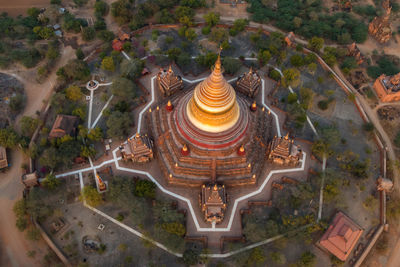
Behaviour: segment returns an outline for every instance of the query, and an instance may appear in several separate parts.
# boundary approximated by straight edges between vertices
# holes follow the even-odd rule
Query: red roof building
[[[117,39],[114,39],[112,43],[112,46],[113,50],[118,51],[122,51],[123,49],[123,42]]]
[[[335,216],[332,223],[324,234],[319,242],[320,245],[342,261],[346,261],[346,260],[357,243],[363,232],[363,229],[342,212],[338,212]]]
[[[57,115],[56,119],[51,130],[49,134],[49,138],[60,138],[66,135],[70,135],[71,136],[75,135],[76,129],[78,125],[79,121],[79,118],[75,116],[65,115]]]

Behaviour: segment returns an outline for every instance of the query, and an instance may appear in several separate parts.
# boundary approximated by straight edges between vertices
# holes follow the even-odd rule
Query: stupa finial
[[[214,69],[215,70],[221,71],[221,58],[222,46],[220,46],[218,56],[215,64]]]

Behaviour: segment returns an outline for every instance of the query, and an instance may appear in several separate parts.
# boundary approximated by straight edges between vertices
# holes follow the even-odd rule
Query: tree
[[[144,63],[143,61],[138,59],[128,60],[124,59],[121,64],[121,68],[120,66],[121,72],[123,77],[132,80],[130,81],[134,81],[140,77],[142,73],[144,67]]]
[[[103,203],[103,200],[101,195],[97,190],[97,189],[91,186],[86,186],[82,189],[81,194],[81,198],[80,196],[81,201],[86,201],[86,203],[90,206],[94,207],[98,206]]]
[[[81,91],[81,88],[75,85],[72,85],[66,89],[66,97],[71,100],[73,101],[77,101],[81,99],[82,99],[83,95]]]
[[[182,223],[176,222],[172,222],[168,223],[163,223],[162,226],[162,230],[163,228],[166,232],[182,237],[184,236],[186,232],[186,228],[185,227]]]
[[[271,260],[275,263],[279,265],[283,265],[286,264],[286,259],[285,255],[279,252],[271,252],[269,256],[270,256]]]
[[[302,56],[298,54],[294,54],[296,55],[293,55],[290,59],[291,64],[295,67],[300,67],[304,65],[304,61]]]
[[[281,78],[281,74],[276,70],[272,68],[269,72],[269,77],[274,80],[277,81],[279,81]]]
[[[308,47],[312,50],[318,52],[319,52],[322,47],[323,47],[324,43],[324,39],[319,37],[314,36],[314,37],[309,40],[308,43]]]
[[[111,86],[112,93],[117,97],[125,101],[130,101],[135,98],[136,94],[137,87],[131,80],[121,77],[120,77],[113,80],[113,84]]]
[[[20,121],[20,124],[22,135],[29,137],[31,137],[36,129],[36,128],[38,124],[38,120],[28,116],[23,116]]]
[[[9,106],[12,112],[16,113],[21,111],[23,109],[25,102],[25,98],[22,94],[18,93],[15,96],[11,97],[10,101]]]
[[[28,224],[28,222],[26,216],[26,204],[25,199],[21,199],[14,203],[14,205],[13,210],[16,217],[16,226],[21,232],[25,230]]]
[[[260,50],[258,54],[258,60],[261,66],[262,66],[268,63],[268,62],[271,58],[271,55],[269,51],[267,50]]]
[[[95,14],[97,17],[101,17],[106,15],[108,11],[108,4],[106,2],[99,0],[97,0],[94,6]]]
[[[51,147],[44,150],[44,151],[39,159],[40,164],[43,166],[49,167],[50,169],[54,169],[57,165],[59,161],[58,156],[57,150],[53,147]]]
[[[245,27],[249,24],[249,21],[246,19],[236,19],[232,28],[230,28],[229,32],[231,36],[235,36],[240,32],[244,31]]]
[[[83,60],[85,56],[81,48],[78,48],[75,53],[76,56],[78,60]]]
[[[260,265],[264,263],[266,259],[264,252],[258,247],[252,249],[248,259],[247,260],[247,264],[251,266],[256,265]]]
[[[96,127],[92,129],[88,132],[87,136],[89,140],[94,141],[101,141],[103,137],[103,133],[101,128],[100,127]]]
[[[8,127],[9,128],[4,128],[0,129],[0,145],[7,148],[14,148],[18,143],[20,138],[19,137],[17,133],[12,128]]]
[[[96,154],[96,150],[91,146],[83,145],[85,146],[81,146],[81,150],[80,155],[83,157],[87,158],[94,157]]]
[[[192,8],[185,6],[178,6],[175,11],[175,14],[179,22],[185,26],[190,27],[193,25],[194,11]]]
[[[47,189],[52,191],[53,190],[57,188],[61,183],[62,182],[58,179],[56,177],[53,173],[51,173],[47,175],[44,180],[42,180],[41,184]]]
[[[309,251],[307,251],[302,254],[300,259],[298,260],[297,265],[299,267],[311,267],[315,265],[316,261],[316,256],[312,253]]]
[[[182,259],[185,264],[189,266],[194,265],[196,265],[199,261],[200,256],[198,252],[192,249],[186,249],[183,254]]]
[[[89,41],[93,40],[96,36],[96,30],[92,27],[84,27],[82,30],[82,37],[84,41]]]
[[[206,23],[209,27],[212,27],[218,24],[220,20],[220,13],[210,12],[206,14],[203,17]]]
[[[299,86],[301,81],[300,78],[300,71],[294,68],[290,68],[283,71],[283,82],[284,86],[288,86],[295,87]]]
[[[122,137],[128,134],[130,126],[132,121],[130,116],[129,113],[121,113],[120,111],[116,111],[112,113],[111,114],[107,120],[106,124],[108,128],[107,133],[108,136],[113,137]]]
[[[50,60],[54,60],[59,57],[59,52],[57,48],[58,47],[50,46],[47,52],[46,53],[46,57]]]
[[[134,193],[136,196],[148,198],[153,199],[155,198],[155,192],[156,186],[153,182],[146,180],[138,180],[135,182],[135,186]]]
[[[189,28],[185,31],[185,35],[186,39],[190,40],[188,41],[193,41],[197,36],[197,35],[194,30],[193,28]]]
[[[56,75],[64,77],[68,80],[78,80],[82,81],[88,79],[90,75],[90,70],[88,67],[87,63],[81,60],[75,59],[74,60],[70,60],[62,69],[58,74]]]
[[[115,71],[115,66],[113,58],[109,56],[105,56],[107,57],[104,57],[101,64],[101,68],[108,71],[113,72]]]
[[[115,36],[113,32],[111,31],[106,30],[102,30],[97,33],[97,37],[101,40],[105,42],[109,42],[113,40]]]
[[[233,75],[234,74],[239,70],[242,65],[242,62],[239,60],[234,58],[228,57],[224,57],[222,60],[222,64],[224,67],[226,73],[229,74]]]
[[[129,0],[119,0],[117,1],[112,3],[111,6],[111,14],[116,20],[119,24],[124,24],[129,22],[132,16],[132,7]]]
[[[228,40],[229,36],[228,32],[226,29],[220,28],[213,28],[208,38],[209,38],[209,40],[215,43],[219,44],[223,42],[224,41]]]
[[[53,37],[54,36],[54,32],[52,28],[48,27],[40,26],[36,26],[33,30],[34,33],[38,35],[41,39],[43,39],[47,40]]]

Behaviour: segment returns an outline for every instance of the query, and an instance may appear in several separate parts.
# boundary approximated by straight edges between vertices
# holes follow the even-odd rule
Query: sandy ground
[[[40,261],[47,252],[47,247],[43,241],[33,243],[25,239],[24,233],[21,233],[15,226],[15,217],[12,209],[15,202],[22,197],[23,186],[20,180],[22,173],[20,166],[24,161],[23,155],[21,151],[13,151],[9,159],[12,164],[11,168],[5,173],[0,173],[0,262],[0,266],[41,266]],[[70,47],[62,49],[61,57],[54,69],[53,73],[50,74],[46,82],[42,84],[38,84],[35,79],[36,73],[36,69],[30,70],[10,70],[1,72],[10,74],[17,78],[24,84],[27,96],[27,103],[23,113],[17,118],[17,122],[23,115],[35,116],[37,110],[41,110],[43,106],[43,102],[51,96],[53,86],[57,78],[55,71],[61,66],[65,65],[68,60],[74,57],[74,50]],[[35,250],[36,254],[35,258],[29,258],[26,253],[31,250]]]
[[[26,15],[26,11],[27,9],[32,7],[36,7],[40,8],[49,6],[50,2],[49,0],[13,0],[12,2],[9,0],[0,0],[0,13],[5,12],[12,16],[25,15]]]

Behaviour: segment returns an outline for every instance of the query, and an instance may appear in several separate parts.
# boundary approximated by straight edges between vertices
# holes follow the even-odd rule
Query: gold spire
[[[192,99],[188,102],[187,109],[188,118],[195,126],[204,131],[211,132],[222,132],[232,127],[237,121],[239,117],[239,107],[236,101],[236,95],[232,86],[227,82],[223,76],[223,69],[221,65],[221,59],[219,54],[211,74],[203,81],[197,85],[194,91]]]

